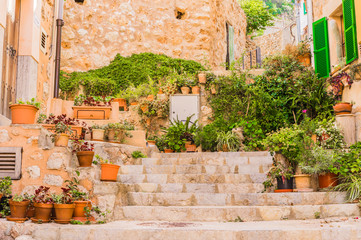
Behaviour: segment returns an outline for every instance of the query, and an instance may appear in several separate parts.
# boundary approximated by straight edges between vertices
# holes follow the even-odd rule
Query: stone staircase
[[[227,222],[236,220],[249,221],[270,221],[291,219],[296,220],[322,218],[359,216],[359,210],[358,205],[345,203],[345,193],[333,192],[263,193],[263,182],[266,177],[265,173],[272,164],[272,158],[268,152],[249,152],[247,153],[191,153],[153,154],[152,158],[139,159],[132,165],[122,165],[118,174],[118,179],[116,183],[97,182],[94,187],[94,193],[102,194],[104,199],[114,199],[114,201],[105,205],[110,206],[114,204],[113,215],[113,220],[160,221],[166,221],[185,222],[189,221],[208,222]]]

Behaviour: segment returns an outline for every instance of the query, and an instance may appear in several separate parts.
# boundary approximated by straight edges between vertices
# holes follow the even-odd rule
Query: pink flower
[[[301,113],[306,113],[307,111],[307,109],[305,109],[301,111],[303,112]]]

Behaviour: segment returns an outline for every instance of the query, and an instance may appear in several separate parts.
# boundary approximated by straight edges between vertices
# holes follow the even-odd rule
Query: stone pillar
[[[347,145],[351,145],[355,143],[356,141],[356,119],[354,114],[344,114],[340,115],[337,115],[336,118],[337,125],[339,126],[342,133],[344,137],[344,139]]]

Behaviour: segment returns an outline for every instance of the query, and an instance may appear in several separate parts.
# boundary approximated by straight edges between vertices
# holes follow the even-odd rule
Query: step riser
[[[297,193],[289,194],[276,193],[262,194],[229,194],[219,193],[215,194],[209,193],[138,193],[134,192],[132,193],[128,193],[128,200],[127,205],[148,206],[280,206],[285,205],[289,206],[298,205],[311,205],[334,204],[341,204],[345,202],[345,195],[338,193],[317,193],[301,194]]]
[[[204,165],[206,166],[198,165],[157,165],[153,166],[133,165],[124,165],[120,167],[119,174],[180,174],[242,174],[263,173],[267,172],[271,165],[257,165],[251,164],[253,165],[236,165],[230,166]]]
[[[355,204],[346,204],[336,205],[314,205],[292,206],[263,206],[241,207],[228,207],[223,208],[211,207],[207,208],[197,207],[135,207],[120,207],[115,209],[114,216],[116,220],[129,220],[152,221],[202,221],[206,222],[219,221],[233,221],[239,217],[244,221],[261,221],[292,220],[315,219],[315,214],[319,213],[321,218],[336,217],[344,217],[359,216],[360,214],[359,207]]]

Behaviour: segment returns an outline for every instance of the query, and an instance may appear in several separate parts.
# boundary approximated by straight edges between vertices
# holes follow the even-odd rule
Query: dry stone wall
[[[223,68],[222,64],[226,61],[227,48],[226,33],[226,21],[235,28],[235,57],[239,58],[245,48],[246,19],[243,11],[236,0],[200,0],[196,1],[182,0],[157,0],[153,1],[141,0],[134,1],[122,0],[117,1],[107,0],[85,0],[83,4],[74,3],[74,0],[65,1],[64,22],[62,48],[62,69],[66,71],[83,71],[101,67],[108,64],[118,52],[123,56],[128,56],[134,53],[149,52],[164,54],[173,57],[201,61],[206,60],[214,68]]]

